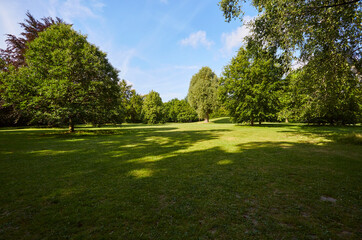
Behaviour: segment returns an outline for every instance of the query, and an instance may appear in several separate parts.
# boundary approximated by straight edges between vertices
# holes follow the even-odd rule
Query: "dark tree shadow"
[[[229,130],[223,129],[178,131],[171,127],[139,127],[128,129],[90,130],[71,135],[54,131],[37,133],[24,131],[21,140],[17,132],[0,133],[0,139],[15,143],[8,149],[0,148],[1,152],[0,189],[0,237],[15,238],[27,234],[31,238],[49,238],[53,239],[68,238],[161,239],[309,239],[317,238],[324,239],[347,235],[352,238],[359,238],[361,217],[361,151],[358,146],[341,144],[332,141],[323,144],[300,143],[283,141],[277,142],[250,142],[238,145],[232,153],[220,147],[205,146],[204,150],[192,149],[195,144],[217,139],[219,134]],[[320,201],[322,196],[336,199],[336,203]],[[312,134],[324,134],[301,128],[301,133]]]

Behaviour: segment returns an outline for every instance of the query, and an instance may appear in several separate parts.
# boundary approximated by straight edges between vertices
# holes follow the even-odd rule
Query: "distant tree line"
[[[288,121],[322,124],[354,124],[362,121],[362,85],[360,72],[361,58],[355,45],[358,37],[354,31],[356,26],[353,20],[349,29],[352,35],[342,35],[337,42],[346,37],[352,39],[349,43],[354,52],[351,56],[347,50],[338,49],[332,41],[324,45],[313,41],[305,45],[309,41],[296,40],[293,45],[286,45],[284,41],[294,42],[279,32],[274,34],[260,24],[274,14],[268,7],[263,13],[252,25],[252,35],[246,38],[246,43],[231,60],[219,77],[208,67],[202,67],[191,79],[187,97],[181,100],[173,99],[164,103],[158,92],[152,91],[145,95],[138,94],[125,80],[119,79],[117,70],[109,62],[106,54],[96,46],[88,42],[86,37],[75,30],[61,19],[44,18],[37,20],[28,12],[26,21],[20,24],[23,29],[20,38],[10,34],[6,40],[7,48],[0,50],[0,126],[32,125],[63,126],[67,123],[70,133],[74,131],[75,124],[89,123],[95,125],[101,125],[107,123],[146,123],[153,124],[169,122],[191,122],[201,120],[208,122],[211,117],[230,116],[234,123],[261,123],[265,121]],[[228,21],[242,12],[238,1],[224,0],[219,3]],[[297,69],[292,69],[293,58],[289,52],[299,44],[303,51],[300,60],[304,60],[304,66]],[[312,32],[318,40],[324,36],[322,32]],[[356,9],[351,5],[348,9],[348,17]],[[295,36],[299,36],[294,28],[288,26]],[[313,26],[308,20],[305,24]],[[301,6],[308,10],[308,6]],[[344,15],[337,11],[337,15]],[[291,3],[294,8],[299,8]],[[294,26],[299,26],[297,21]],[[347,27],[343,22],[342,27]]]
[[[37,20],[28,12],[24,23],[20,24],[23,29],[20,38],[9,34],[6,41],[8,48],[0,50],[0,126],[11,126],[32,124],[37,125],[60,126],[65,124],[69,125],[70,132],[74,131],[75,124],[88,123],[99,125],[106,123],[121,123],[125,122],[140,123],[160,123],[168,121],[179,122],[188,122],[198,120],[195,110],[184,100],[174,99],[164,104],[157,92],[152,91],[144,96],[140,95],[124,80],[118,79],[118,71],[109,62],[106,55],[99,48],[88,42],[86,37],[72,29],[72,26],[60,19],[44,18]]]

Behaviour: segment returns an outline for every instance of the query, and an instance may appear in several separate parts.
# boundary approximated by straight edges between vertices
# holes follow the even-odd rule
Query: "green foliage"
[[[26,14],[27,18],[23,22],[19,24],[23,30],[21,32],[19,38],[11,34],[6,34],[7,37],[5,41],[7,46],[7,49],[0,49],[0,121],[0,126],[6,126],[25,125],[29,122],[30,118],[22,111],[13,104],[9,104],[5,102],[3,94],[4,90],[1,79],[4,79],[8,73],[9,70],[25,65],[25,57],[24,55],[28,47],[27,44],[32,41],[37,37],[39,32],[43,31],[47,28],[54,24],[59,23],[63,23],[63,20],[56,18],[56,20],[50,17],[42,18],[40,21],[35,19],[28,11]]]
[[[217,95],[218,79],[215,73],[208,67],[202,67],[199,72],[194,75],[193,76],[190,82],[187,99],[191,106],[195,109],[197,113],[200,118],[204,118],[207,123],[209,120],[209,116],[217,106]]]
[[[294,95],[297,94],[294,90],[294,83],[297,81],[295,80],[297,77],[299,73],[300,75],[300,70],[296,70],[287,75],[285,79],[282,79],[281,84],[281,88],[278,93],[279,97],[279,111],[277,114],[277,119],[280,121],[284,121],[288,123],[289,121],[294,122],[299,120],[298,112],[295,106],[299,102],[297,101],[301,101],[302,93],[298,93],[298,95]]]
[[[227,117],[229,116],[229,111],[225,108],[226,107],[222,105],[218,105],[214,111],[213,111],[211,115],[210,113],[210,118],[214,118]]]
[[[163,103],[159,93],[152,90],[150,93],[145,96],[142,107],[142,112],[143,118],[147,123],[152,124],[163,122]]]
[[[142,109],[144,97],[139,94],[137,94],[135,90],[131,90],[131,95],[128,102],[127,101],[126,110],[126,122],[137,123],[141,123],[143,120],[142,113]]]
[[[362,16],[361,5],[358,0],[342,1],[344,0],[330,1],[308,0],[297,1],[283,0],[253,0],[252,3],[258,10],[260,14],[254,21],[252,31],[255,38],[262,42],[278,46],[284,53],[289,58],[295,49],[300,50],[300,58],[305,61],[309,61],[316,53],[322,49],[331,53],[337,52],[345,58],[355,74],[361,79],[361,50]],[[227,21],[242,16],[242,6],[245,1],[235,0],[221,0],[219,4]],[[337,57],[329,60],[332,61],[338,61],[338,56],[331,54],[330,57]]]
[[[4,79],[5,99],[8,103],[13,103],[20,109],[27,112],[32,118],[32,123],[44,123],[52,125],[63,124],[69,122],[71,131],[76,123],[88,122],[99,124],[112,121],[119,122],[119,110],[120,89],[118,85],[118,73],[107,60],[106,55],[95,46],[87,42],[86,37],[75,31],[68,25],[58,24],[50,27],[40,33],[38,38],[29,43],[25,56],[27,65],[16,70],[11,70],[8,76]]]
[[[270,49],[266,50],[260,49],[257,50],[240,48],[237,56],[232,59],[230,64],[225,67],[221,81],[220,91],[219,91],[221,100],[229,112],[234,122],[240,123],[250,121],[252,126],[255,120],[260,122],[274,118],[278,107],[278,96],[277,92],[280,87],[281,79],[283,74],[283,70],[279,61],[275,56],[275,49]]]
[[[176,98],[169,101],[164,104],[164,116],[166,121],[171,122],[188,122],[197,121],[198,119],[196,111],[190,106],[186,99],[180,100]]]
[[[330,56],[329,52],[317,52],[315,56],[300,70],[293,73],[287,78],[288,82],[288,86],[283,97],[285,99],[286,107],[293,118],[299,121],[312,123],[349,124],[359,122],[359,114],[361,111],[361,100],[362,90],[357,78],[351,71],[344,57],[336,52],[334,56]],[[334,59],[333,63],[330,59]]]
[[[26,14],[27,18],[23,22],[19,24],[23,30],[20,35],[20,37],[15,37],[17,36],[10,34],[6,34],[7,38],[5,41],[7,45],[7,49],[0,49],[0,70],[6,70],[7,66],[11,65],[17,68],[18,67],[26,65],[25,58],[25,53],[28,47],[28,43],[32,41],[39,36],[38,34],[54,24],[65,23],[62,19],[58,18],[54,19],[50,17],[43,17],[40,21],[34,18],[29,11]]]
[[[133,86],[126,84],[128,83],[124,80],[123,79],[120,83],[121,93],[121,100],[120,111],[123,117],[123,120],[130,123],[141,123],[143,119],[142,118],[142,112],[143,98],[141,95],[137,94],[135,90],[131,88]]]

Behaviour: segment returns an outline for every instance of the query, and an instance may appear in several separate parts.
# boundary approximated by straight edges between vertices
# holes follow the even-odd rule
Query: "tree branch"
[[[355,3],[359,2],[361,0],[351,0],[353,1],[345,2],[341,3],[332,5],[321,6],[313,7],[308,7],[311,8],[328,8],[341,6]]]

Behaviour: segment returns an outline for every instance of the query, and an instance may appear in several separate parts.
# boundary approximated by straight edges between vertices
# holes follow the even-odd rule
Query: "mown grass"
[[[63,129],[26,128],[22,129],[6,128],[0,130],[0,239],[244,239],[362,239],[361,185],[362,175],[362,147],[360,139],[362,127],[312,127],[300,124],[266,124],[259,126],[236,126],[218,118],[214,123],[206,124],[197,123],[154,125],[127,125],[99,128],[77,128],[76,134],[69,134]]]

